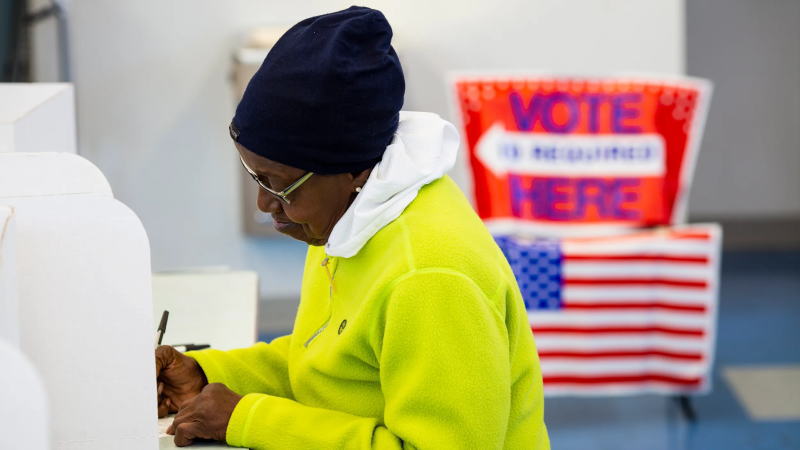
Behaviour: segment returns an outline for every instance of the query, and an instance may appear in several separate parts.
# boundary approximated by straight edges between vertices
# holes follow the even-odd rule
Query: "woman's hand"
[[[156,371],[158,390],[158,418],[163,417],[170,413],[175,413],[186,403],[197,396],[208,383],[203,370],[195,360],[177,351],[174,347],[163,345],[156,348],[155,354],[156,358]]]
[[[166,432],[175,436],[174,443],[180,447],[190,445],[197,439],[207,439],[225,442],[228,423],[235,408],[242,397],[229,389],[221,383],[212,383],[204,387],[201,393],[183,405],[170,426]]]

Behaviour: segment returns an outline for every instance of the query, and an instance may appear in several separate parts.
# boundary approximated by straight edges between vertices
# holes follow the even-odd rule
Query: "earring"
[[[355,187],[355,189],[354,189],[356,193],[360,193],[362,189],[362,187],[358,186],[359,187]]]

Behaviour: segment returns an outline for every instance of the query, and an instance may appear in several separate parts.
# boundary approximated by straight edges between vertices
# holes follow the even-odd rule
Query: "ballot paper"
[[[158,419],[159,439],[169,436],[166,432],[167,429],[171,424],[174,419],[174,414]]]

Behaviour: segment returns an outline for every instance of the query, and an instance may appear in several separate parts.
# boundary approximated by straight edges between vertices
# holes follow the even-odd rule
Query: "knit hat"
[[[277,41],[248,85],[238,106],[230,128],[231,137],[252,152],[290,166],[321,174],[356,172],[369,168],[379,161],[397,128],[405,87],[403,72],[398,57],[391,45],[392,30],[382,12],[369,8],[353,6],[345,10],[306,19],[293,26]]]

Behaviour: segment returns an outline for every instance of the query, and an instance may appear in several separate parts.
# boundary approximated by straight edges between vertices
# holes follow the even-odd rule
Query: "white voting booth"
[[[50,448],[50,434],[48,420],[47,399],[41,379],[35,368],[16,346],[0,339],[0,360],[3,368],[0,372],[0,417],[3,431],[0,435],[0,449],[46,450]]]
[[[18,309],[17,295],[16,293],[14,235],[15,228],[13,208],[5,206],[0,206],[0,339],[17,346],[19,342]]]
[[[113,198],[108,184],[98,169],[80,156],[64,153],[0,153],[0,204],[13,208],[15,221],[16,273],[18,301],[20,347],[41,373],[51,404],[54,449],[156,449],[155,385],[153,362],[149,245],[141,223],[129,209]]]
[[[14,210],[6,206],[0,206],[0,368],[0,421],[4,431],[0,433],[0,449],[14,449],[45,450],[50,448],[49,415],[47,409],[47,397],[40,376],[29,360],[19,349],[19,319],[16,287],[14,238],[15,240]],[[15,430],[8,433],[4,430]]]
[[[154,307],[148,238],[141,223],[132,211],[114,198],[107,179],[91,162],[77,155],[72,87],[68,84],[0,84],[0,362],[0,423],[15,431],[0,433],[0,449],[46,450],[148,450],[174,448],[171,435],[159,438],[159,427],[164,428],[167,421],[157,422],[154,368],[154,309],[172,309],[170,344],[182,339],[224,348],[251,345],[255,339],[257,277],[244,271],[209,274],[165,274],[157,277],[156,296],[159,300]],[[210,313],[224,306],[228,315]],[[225,448],[221,445],[199,444],[206,448]]]
[[[7,446],[0,440],[0,448],[52,448],[57,450],[158,449],[153,350],[152,300],[149,243],[141,223],[133,212],[113,197],[109,184],[99,170],[87,160],[75,155],[74,111],[71,85],[13,85],[0,85],[0,230],[4,232],[0,245],[0,313],[17,319],[0,320],[0,336],[19,348],[36,370],[20,369],[11,374],[35,386],[38,371],[49,403],[49,420],[45,412],[32,412],[31,425],[49,423],[50,445],[37,446],[36,439],[27,435],[21,446]],[[4,348],[3,361],[14,360]],[[37,434],[48,438],[47,429]]]

